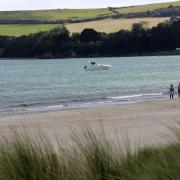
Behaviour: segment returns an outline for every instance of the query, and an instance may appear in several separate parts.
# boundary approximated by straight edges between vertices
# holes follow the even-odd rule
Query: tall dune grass
[[[26,133],[21,133],[13,132],[11,137],[2,136],[0,143],[0,180],[77,180],[176,180],[180,179],[180,128],[172,128],[172,134],[171,132],[172,141],[169,145],[158,147],[149,147],[132,151],[128,145],[125,152],[122,147],[108,138],[104,133],[100,135],[96,133],[91,129],[85,129],[80,133],[76,132],[71,136],[71,140],[64,143],[59,143],[59,149],[55,149],[51,142],[43,133],[36,136]]]

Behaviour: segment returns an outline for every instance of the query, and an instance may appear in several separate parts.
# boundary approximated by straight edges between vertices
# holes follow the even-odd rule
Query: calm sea
[[[92,60],[99,63],[112,64],[112,69],[105,71],[98,71],[88,72],[83,70],[89,59],[72,59],[30,60],[0,60],[0,116],[11,114],[27,112],[55,110],[80,107],[95,106],[119,103],[127,103],[168,97],[168,89],[171,83],[175,85],[175,91],[180,79],[180,56],[168,56],[166,57],[141,57],[119,58],[93,58]]]

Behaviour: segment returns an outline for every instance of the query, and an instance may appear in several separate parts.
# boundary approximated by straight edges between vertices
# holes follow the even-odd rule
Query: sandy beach
[[[96,131],[101,133],[102,129],[110,137],[114,137],[118,136],[119,140],[120,139],[128,138],[132,144],[149,145],[155,145],[169,142],[166,134],[170,133],[166,125],[175,125],[176,121],[180,119],[180,99],[171,100],[160,100],[130,104],[120,105],[115,105],[103,107],[98,107],[79,109],[67,110],[52,112],[37,113],[16,115],[15,116],[3,117],[0,118],[0,132],[3,134],[8,134],[14,129],[20,131],[22,130],[35,132],[42,131],[48,135],[54,143],[57,137],[60,140],[67,139],[72,132],[73,131],[80,130],[84,126],[90,126]]]

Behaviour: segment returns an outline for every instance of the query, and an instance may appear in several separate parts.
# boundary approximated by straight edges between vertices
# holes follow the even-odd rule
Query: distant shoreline
[[[36,59],[40,60],[43,59],[41,60],[56,59],[71,59],[88,58],[107,58],[118,57],[116,58],[121,57],[146,57],[153,56],[151,57],[156,56],[176,56],[180,55],[180,51],[160,51],[162,52],[157,52],[145,53],[128,55],[118,56],[111,55],[107,56],[80,56],[74,57],[76,56],[68,57],[60,57],[56,56],[47,58],[41,57],[23,57],[25,58],[19,57],[12,57],[0,58],[0,60],[17,60],[15,59],[22,60],[34,60],[32,59],[36,60]]]

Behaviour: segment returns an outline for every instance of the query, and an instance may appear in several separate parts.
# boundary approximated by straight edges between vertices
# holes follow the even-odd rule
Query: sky
[[[165,2],[176,1],[174,0],[0,0],[0,11],[13,10],[23,10],[42,9],[52,9],[71,8],[75,9],[80,8],[95,8],[110,7],[108,6],[114,7],[118,7],[134,5],[143,4],[156,3],[161,2]]]

